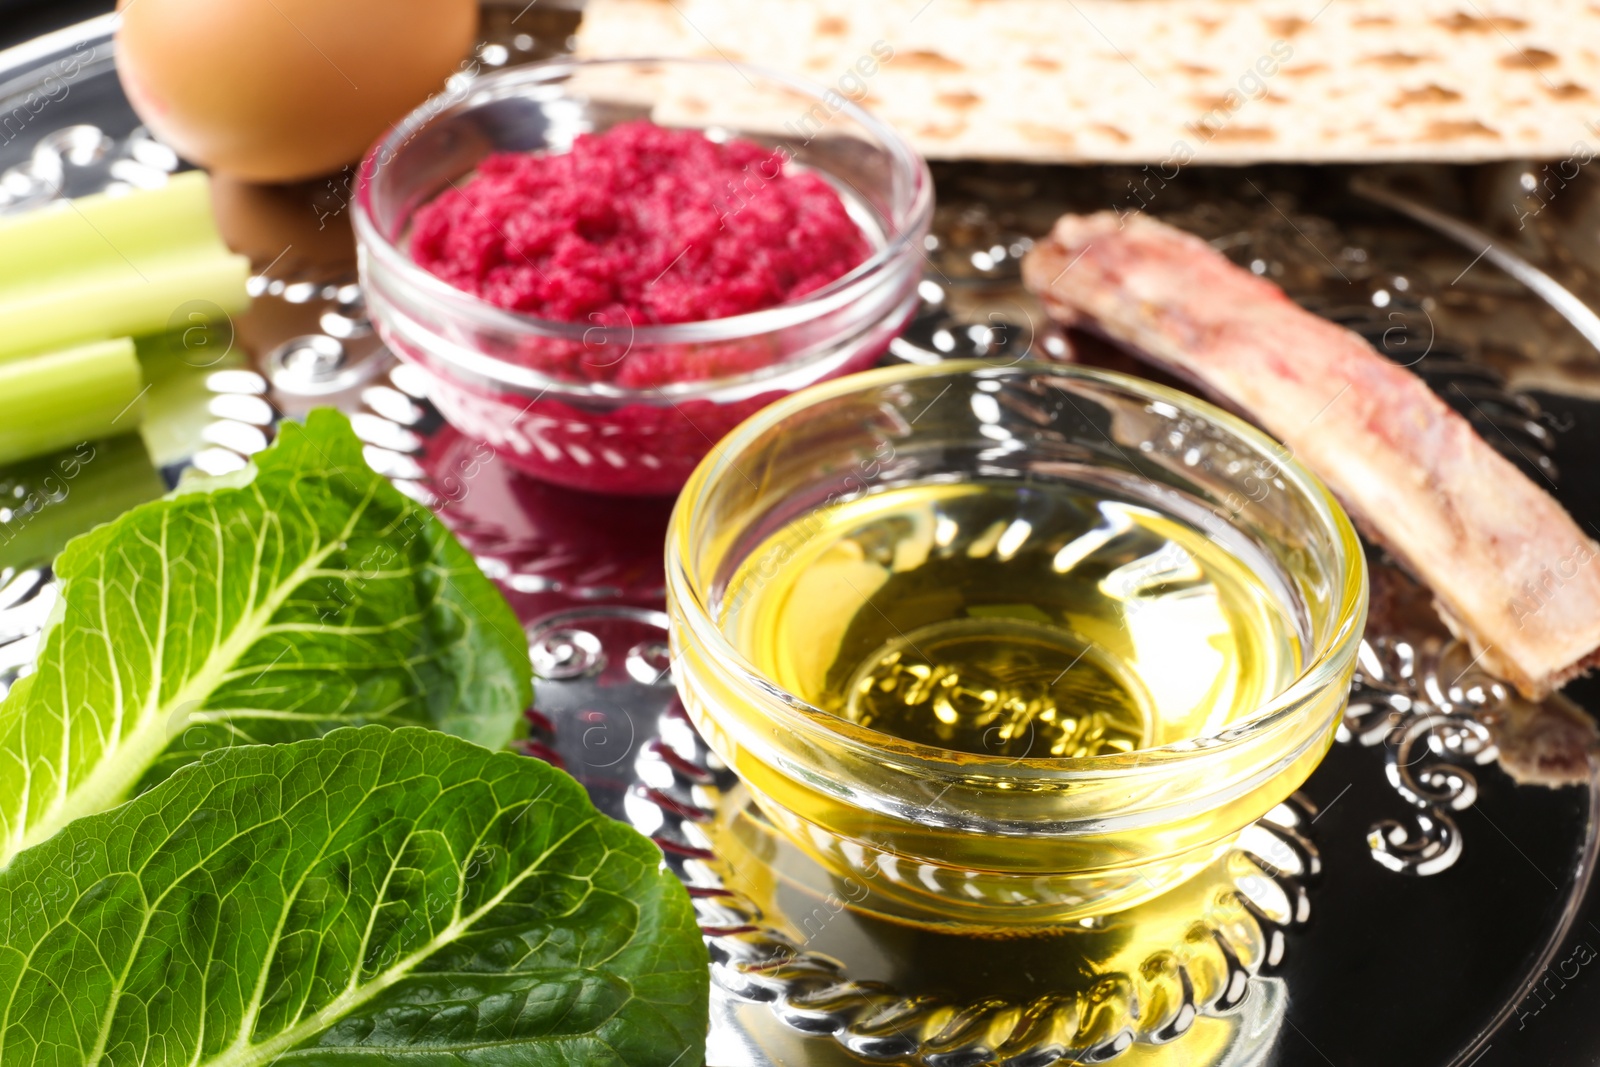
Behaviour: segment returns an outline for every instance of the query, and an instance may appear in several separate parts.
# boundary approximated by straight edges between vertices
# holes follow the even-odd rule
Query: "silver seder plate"
[[[1233,855],[1146,915],[1113,916],[1032,938],[986,941],[878,926],[849,907],[859,885],[830,878],[768,828],[731,775],[702,744],[674,696],[665,642],[660,553],[670,502],[599,499],[529,482],[444,424],[419,384],[373,337],[353,275],[347,174],[281,192],[313,238],[258,225],[246,233],[256,305],[186,360],[204,383],[189,436],[156,458],[169,482],[186,465],[223,473],[266,446],[278,421],[327,402],[349,410],[373,466],[446,520],[523,615],[538,679],[522,750],[574,773],[605,811],[651,835],[694,898],[712,957],[713,1022],[708,1058],[713,1065],[902,1062],[938,1067],[1071,1064],[1531,1063],[1588,1036],[1583,986],[1599,935],[1588,885],[1598,838],[1588,706],[1600,706],[1600,687],[1581,682],[1547,707],[1528,707],[1483,673],[1432,616],[1426,592],[1373,552],[1374,608],[1340,742],[1302,791],[1243,834]],[[1051,327],[1017,283],[1017,261],[1063,209],[1146,209],[1197,232],[1313,309],[1349,325],[1418,374],[1584,519],[1600,516],[1600,482],[1588,469],[1600,323],[1553,269],[1519,259],[1473,267],[1473,241],[1493,241],[1492,218],[1475,218],[1464,185],[1517,187],[1519,168],[1363,170],[1275,167],[1190,172],[1156,184],[1135,169],[943,165],[921,313],[890,353],[896,360],[1070,358],[1141,368]],[[115,80],[108,16],[0,54],[0,113],[23,117],[0,147],[0,213],[28,210],[57,197],[164,181],[181,162],[139,127]],[[0,558],[0,690],[28,669],[53,593],[47,558]],[[491,4],[476,59],[486,69],[561,52],[577,16],[555,9],[519,19]],[[52,506],[26,469],[0,470],[0,524],[20,529]],[[1536,217],[1532,245],[1559,267],[1564,235],[1553,218]],[[1570,195],[1600,205],[1589,185]]]

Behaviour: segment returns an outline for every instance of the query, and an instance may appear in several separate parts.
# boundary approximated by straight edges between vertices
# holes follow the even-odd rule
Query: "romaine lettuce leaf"
[[[708,990],[706,954],[686,891],[661,866],[659,850],[638,833],[599,814],[569,776],[529,757],[492,752],[434,731],[373,726],[285,745],[238,747],[207,756],[121,807],[74,821],[60,835],[19,855],[0,876],[0,1062],[50,1067],[136,1064],[148,1067],[378,1066],[699,1067],[704,1053]]]
[[[430,725],[491,747],[504,745],[532,695],[525,636],[502,597],[438,520],[371,471],[344,416],[327,409],[312,412],[304,427],[285,423],[279,440],[236,476],[199,481],[71,541],[55,563],[62,594],[33,673],[18,683],[0,706],[0,866],[81,816],[103,811],[209,749],[245,742],[276,742],[316,736],[336,726],[371,722]]]

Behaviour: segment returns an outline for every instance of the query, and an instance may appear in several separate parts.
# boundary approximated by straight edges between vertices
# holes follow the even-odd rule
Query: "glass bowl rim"
[[[808,80],[757,65],[715,59],[645,56],[586,58],[560,57],[512,67],[473,79],[443,107],[433,107],[435,96],[411,111],[372,146],[359,165],[351,219],[361,256],[372,256],[412,292],[483,329],[581,343],[668,345],[729,341],[764,335],[804,324],[841,309],[880,285],[909,251],[922,254],[916,243],[933,219],[933,182],[926,162],[900,132],[846,96]],[[601,326],[547,319],[498,307],[429,273],[382,232],[372,215],[372,189],[386,152],[390,160],[429,123],[453,121],[488,102],[517,96],[542,86],[556,84],[582,69],[621,65],[731,68],[748,80],[768,82],[822,104],[829,93],[844,101],[832,113],[847,116],[875,137],[888,153],[893,169],[912,183],[912,197],[905,210],[890,220],[895,228],[881,248],[847,274],[798,299],[766,309],[703,321],[639,326]],[[659,401],[665,397],[696,397],[760,382],[826,357],[827,350],[808,357],[783,359],[766,367],[718,378],[638,388],[558,378],[486,353],[477,353],[461,369],[476,377],[489,377],[513,390],[624,401]]]
[[[678,609],[668,613],[684,619],[691,632],[673,640],[691,640],[740,679],[772,697],[787,725],[807,733],[818,731],[856,755],[878,763],[893,755],[903,764],[946,777],[988,774],[1010,779],[1097,779],[1146,774],[1211,758],[1214,753],[1241,747],[1283,727],[1341,673],[1362,635],[1368,601],[1368,575],[1364,552],[1351,520],[1325,485],[1269,435],[1242,419],[1188,393],[1121,372],[1034,360],[999,366],[979,359],[877,368],[815,385],[769,405],[730,432],[693,472],[674,506],[666,547],[666,582]],[[1063,377],[1107,386],[1140,399],[1163,402],[1214,423],[1259,455],[1269,458],[1318,516],[1338,567],[1338,591],[1328,636],[1316,646],[1293,680],[1249,714],[1210,734],[1121,754],[1091,757],[989,757],[903,740],[856,724],[809,704],[764,675],[726,638],[710,616],[700,583],[689,574],[683,544],[692,541],[693,517],[713,482],[735,468],[731,458],[790,416],[827,399],[910,380],[940,376],[1013,377],[1025,374]],[[1307,736],[1306,745],[1323,732],[1320,728]]]

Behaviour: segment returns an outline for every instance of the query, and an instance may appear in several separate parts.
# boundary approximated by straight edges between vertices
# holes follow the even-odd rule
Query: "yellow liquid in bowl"
[[[1075,758],[1124,753],[1216,733],[1285,687],[1302,666],[1298,630],[1276,590],[1228,548],[1189,524],[1140,504],[1062,484],[1028,485],[1004,481],[898,487],[821,509],[783,528],[747,558],[726,589],[723,630],[760,672],[817,708],[902,740],[978,755],[1016,759]]]

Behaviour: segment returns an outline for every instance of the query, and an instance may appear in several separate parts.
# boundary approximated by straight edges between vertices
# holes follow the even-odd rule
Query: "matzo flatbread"
[[[580,55],[685,55],[750,62],[799,74],[858,100],[903,131],[929,157],[1163,164],[1307,161],[1450,160],[1568,157],[1585,144],[1591,157],[1600,145],[1600,7],[1583,0],[1425,0],[1404,4],[1369,0],[635,0],[589,0],[577,40]],[[695,86],[677,81],[664,109],[678,110]],[[691,113],[718,103],[692,100]],[[768,123],[779,126],[794,116],[773,115]]]

